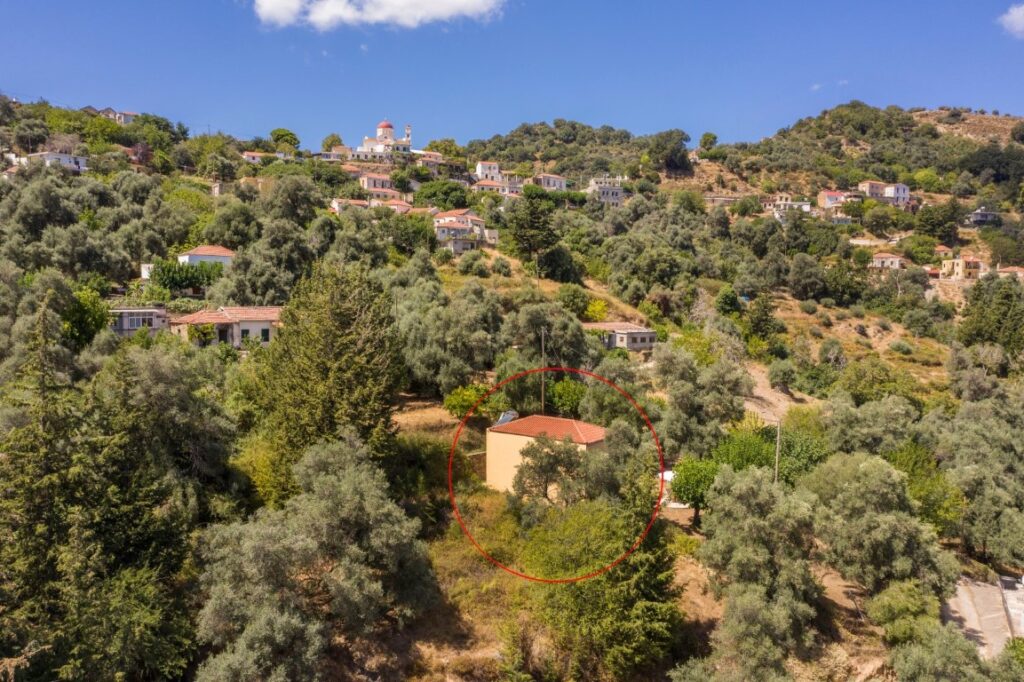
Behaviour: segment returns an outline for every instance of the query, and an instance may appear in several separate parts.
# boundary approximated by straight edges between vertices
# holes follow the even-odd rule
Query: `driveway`
[[[1000,586],[975,581],[962,577],[957,585],[956,593],[943,607],[943,620],[957,625],[966,637],[976,645],[982,658],[993,659],[1001,653],[1011,635],[1006,611]]]

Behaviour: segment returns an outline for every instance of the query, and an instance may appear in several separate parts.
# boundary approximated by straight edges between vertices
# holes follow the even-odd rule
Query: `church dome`
[[[384,120],[379,123],[378,122],[377,128],[380,129],[393,129],[393,125],[388,121]]]

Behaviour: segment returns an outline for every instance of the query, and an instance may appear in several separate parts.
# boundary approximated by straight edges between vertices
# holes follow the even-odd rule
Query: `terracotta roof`
[[[471,209],[463,208],[465,209],[456,209],[443,212],[436,215],[435,218],[440,219],[445,218],[456,217],[460,217],[470,213]]]
[[[566,179],[562,176],[555,174],[546,173],[542,173],[535,176],[538,177],[544,177],[562,179]]]
[[[491,427],[489,431],[500,433],[532,437],[546,436],[556,440],[562,440],[567,437],[577,444],[592,444],[602,442],[605,438],[605,431],[604,427],[577,420],[538,415],[533,415],[510,422],[502,425]]]
[[[949,247],[941,244],[935,247],[935,253],[952,253],[952,249]]]
[[[235,252],[222,246],[216,245],[201,245],[192,249],[181,254],[181,255],[210,256],[234,257]]]
[[[378,129],[393,129],[394,127],[390,122],[385,119],[376,125]]]
[[[362,177],[369,178],[391,180],[389,175],[373,173],[365,173],[360,176]]]
[[[407,202],[400,200],[390,200],[385,203],[389,206],[407,207],[411,209],[412,205]]]
[[[251,306],[237,307],[223,307],[217,310],[204,310],[176,319],[175,324],[218,324],[238,322],[258,322],[262,321],[273,322],[279,321],[282,308],[275,306]]]
[[[1008,266],[997,269],[999,273],[1024,273],[1024,267],[1016,266]]]
[[[896,258],[902,259],[902,257],[895,254],[890,253],[886,252],[879,252],[872,255],[874,259],[883,258],[887,259]]]
[[[474,186],[501,187],[501,183],[495,181],[483,180],[483,181],[476,182]]]
[[[585,330],[593,330],[608,331],[618,333],[630,333],[634,332],[653,333],[654,330],[642,326],[627,322],[598,322],[596,323],[583,323],[582,326]]]

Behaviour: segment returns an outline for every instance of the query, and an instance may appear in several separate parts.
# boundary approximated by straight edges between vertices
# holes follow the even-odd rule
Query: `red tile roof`
[[[470,213],[472,209],[459,209],[451,210],[440,213],[434,217],[438,219],[464,216]]]
[[[538,415],[533,415],[501,425],[492,427],[488,431],[499,433],[533,437],[546,436],[553,439],[562,440],[567,437],[577,444],[593,444],[601,442],[605,439],[605,431],[604,427],[581,421],[570,419]]]
[[[895,258],[902,259],[902,257],[895,254],[890,253],[886,252],[879,252],[872,255],[876,259],[880,258],[887,259],[891,259]]]
[[[250,307],[223,307],[217,310],[203,310],[177,319],[173,323],[194,325],[207,324],[226,324],[236,322],[258,322],[262,321],[273,322],[279,321],[282,308],[270,306],[254,306]]]
[[[209,256],[213,256],[234,257],[235,252],[222,246],[216,245],[201,245],[181,254],[182,255]]]
[[[627,322],[600,322],[596,323],[583,323],[582,326],[585,330],[596,330],[613,332],[618,333],[631,333],[635,332],[648,333],[654,333],[654,330],[642,326]]]
[[[377,124],[377,129],[393,129],[394,126],[388,121],[386,119]]]

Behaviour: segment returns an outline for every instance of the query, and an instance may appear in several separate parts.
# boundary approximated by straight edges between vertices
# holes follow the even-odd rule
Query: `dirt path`
[[[813,405],[819,402],[816,398],[794,391],[788,395],[771,387],[768,377],[767,369],[761,365],[749,361],[744,366],[754,382],[752,395],[745,400],[745,409],[757,415],[767,423],[774,423],[782,419],[790,407]]]

